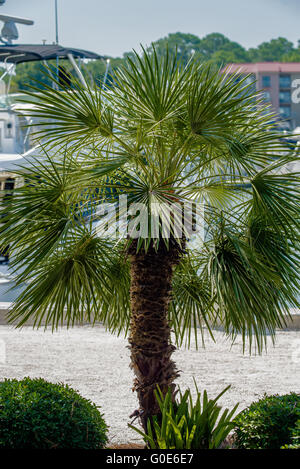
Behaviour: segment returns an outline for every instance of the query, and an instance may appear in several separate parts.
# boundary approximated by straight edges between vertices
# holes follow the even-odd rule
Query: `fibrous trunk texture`
[[[171,285],[174,266],[178,263],[182,249],[174,240],[167,249],[164,243],[160,242],[157,252],[152,246],[147,252],[141,250],[136,253],[136,244],[133,242],[129,250],[131,265],[131,324],[129,341],[131,353],[131,367],[135,374],[133,391],[137,391],[140,407],[133,415],[139,416],[143,429],[147,432],[147,420],[152,415],[159,415],[160,411],[155,398],[154,392],[158,384],[161,390],[165,395],[169,387],[174,393],[175,387],[174,381],[179,375],[171,356],[176,348],[171,344],[170,329],[168,321],[168,309],[171,296]]]

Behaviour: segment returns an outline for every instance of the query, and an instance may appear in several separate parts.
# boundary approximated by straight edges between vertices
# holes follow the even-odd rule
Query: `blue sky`
[[[295,43],[300,39],[300,0],[109,0],[58,0],[59,22],[59,41],[61,45],[85,48],[105,55],[120,56],[123,52],[139,47],[140,43],[148,45],[153,41],[170,33],[178,31],[195,34],[201,37],[212,32],[219,32],[247,47],[253,47],[264,41],[281,36],[286,37]],[[19,43],[41,43],[44,38],[51,44],[55,39],[54,0],[8,0],[0,9],[0,14],[10,14],[35,20],[34,26],[19,26]]]

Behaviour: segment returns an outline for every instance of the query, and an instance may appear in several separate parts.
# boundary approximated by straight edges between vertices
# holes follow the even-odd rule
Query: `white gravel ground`
[[[101,407],[110,428],[110,440],[114,443],[122,443],[139,441],[138,434],[127,428],[128,416],[138,406],[135,395],[131,390],[133,376],[129,366],[129,352],[126,338],[109,335],[101,326],[90,327],[85,326],[67,330],[65,327],[57,332],[38,330],[26,327],[19,331],[5,325],[0,327],[0,378],[42,377],[50,381],[67,383]],[[236,402],[240,402],[240,410],[266,393],[287,393],[291,391],[300,392],[300,331],[279,331],[274,349],[271,343],[263,356],[243,354],[240,339],[233,345],[225,339],[221,331],[215,331],[215,343],[207,336],[205,349],[196,350],[194,346],[189,350],[182,349],[175,352],[174,357],[182,373],[178,382],[182,389],[193,386],[194,376],[200,389],[206,388],[212,398],[230,383],[232,388],[222,397],[222,405],[233,406]]]

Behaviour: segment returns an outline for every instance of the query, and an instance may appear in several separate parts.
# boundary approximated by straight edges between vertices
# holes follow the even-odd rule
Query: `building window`
[[[4,190],[13,190],[14,188],[14,179],[10,178],[7,178],[5,181],[4,186]]]
[[[271,100],[271,96],[269,91],[263,91],[262,96],[263,96],[263,100],[267,102],[270,102]]]
[[[282,103],[290,103],[291,101],[291,96],[290,91],[280,91],[279,94],[279,102]]]
[[[4,137],[7,138],[13,138],[13,123],[9,121],[6,121],[4,127]]]
[[[263,88],[267,88],[271,86],[271,77],[269,75],[266,75],[262,76],[262,86]]]
[[[289,106],[280,106],[279,109],[280,116],[285,119],[290,118],[291,116],[291,107]]]
[[[290,88],[291,86],[291,76],[289,75],[280,75],[279,80],[279,87],[282,88]]]

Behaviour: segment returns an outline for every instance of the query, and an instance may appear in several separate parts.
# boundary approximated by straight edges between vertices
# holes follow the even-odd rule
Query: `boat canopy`
[[[80,49],[64,47],[58,44],[54,44],[22,45],[15,44],[17,45],[0,45],[0,62],[4,62],[16,64],[32,61],[36,61],[49,60],[59,58],[68,58],[70,55],[76,58],[97,59],[106,59],[106,57],[92,52]]]

